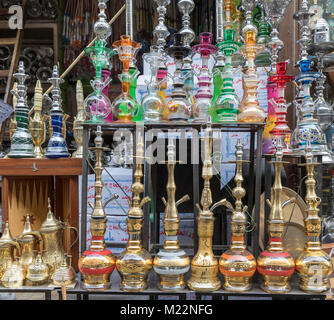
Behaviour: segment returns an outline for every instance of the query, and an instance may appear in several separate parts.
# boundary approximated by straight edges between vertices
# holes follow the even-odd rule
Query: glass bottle
[[[121,95],[116,98],[112,104],[114,115],[117,120],[116,122],[123,123],[131,123],[138,115],[141,111],[141,108],[137,101],[132,98],[130,94],[130,84],[139,74],[138,69],[135,73],[131,74],[129,70],[131,60],[132,60],[136,53],[140,48],[140,44],[131,40],[129,36],[123,35],[120,40],[113,43],[113,46],[117,52],[120,60],[123,64],[123,70],[119,77],[122,84],[122,91]]]

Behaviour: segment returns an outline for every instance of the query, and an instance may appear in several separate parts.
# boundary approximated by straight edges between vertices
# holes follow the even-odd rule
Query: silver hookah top
[[[195,6],[194,1],[192,0],[179,0],[178,3],[178,8],[179,10],[182,14],[182,22],[183,28],[178,32],[184,35],[184,44],[186,47],[190,47],[191,43],[194,41],[195,37],[195,33],[190,27],[190,13],[194,10]]]
[[[111,32],[111,27],[107,20],[107,16],[105,12],[105,11],[107,7],[107,2],[110,0],[98,0],[98,6],[100,11],[98,15],[98,19],[94,25],[94,32],[96,36],[99,41],[105,41],[110,37],[112,30]]]
[[[305,153],[306,163],[313,163],[313,158],[312,147],[310,141],[310,139],[307,139],[305,149]]]
[[[242,161],[243,159],[243,146],[241,142],[241,140],[242,139],[238,138],[236,146],[236,161]]]
[[[246,33],[250,31],[254,31],[256,36],[258,32],[258,31],[256,26],[253,24],[252,17],[252,11],[255,5],[257,4],[258,0],[242,0],[242,7],[245,11],[246,18],[245,19],[245,23],[242,29],[242,34],[245,40],[245,37]]]
[[[62,107],[61,102],[62,104],[61,95],[60,84],[64,82],[64,80],[60,78],[59,73],[58,66],[54,64],[53,70],[52,77],[48,79],[48,82],[52,84],[53,88],[51,92],[52,96],[52,106],[51,113],[54,114],[58,114],[62,115],[63,113]]]
[[[104,141],[102,135],[102,131],[101,126],[97,126],[96,132],[96,136],[94,140],[95,146],[97,148],[102,148],[103,142]]]
[[[169,32],[165,24],[165,16],[167,11],[166,7],[170,4],[170,0],[154,0],[158,6],[157,8],[158,16],[159,14],[158,20],[158,24],[154,30],[153,33],[154,36],[157,37],[157,42],[156,40],[157,45],[162,52],[166,43],[166,40],[170,33]]]
[[[327,21],[323,18],[323,9],[318,5],[315,5],[311,6],[310,11],[314,13],[314,17],[312,19],[314,22],[312,26],[311,25],[312,43],[317,44],[330,41],[330,34],[329,25]]]
[[[19,62],[18,70],[14,75],[13,73],[13,77],[17,79],[18,84],[17,86],[17,90],[11,90],[11,93],[16,96],[17,100],[16,110],[17,109],[24,108],[28,108],[26,104],[26,99],[27,89],[25,83],[25,82],[29,77],[30,76],[25,73],[25,69],[23,61]]]
[[[168,163],[170,163],[171,164],[176,162],[176,147],[172,138],[169,138],[168,140],[168,144],[167,149],[168,149],[167,153]]]
[[[283,158],[283,152],[282,139],[281,137],[277,140],[276,144],[275,149],[276,147],[275,157],[277,162],[281,162]]]

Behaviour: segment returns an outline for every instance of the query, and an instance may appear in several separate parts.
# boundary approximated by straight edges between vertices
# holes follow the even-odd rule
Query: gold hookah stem
[[[236,151],[236,172],[234,180],[236,182],[236,186],[237,187],[233,188],[232,193],[235,199],[236,199],[235,204],[235,211],[238,212],[242,212],[242,198],[245,196],[246,192],[244,188],[242,186],[243,181],[244,181],[242,173],[243,155],[243,147],[240,139],[237,140]]]
[[[312,149],[309,139],[305,148],[306,154],[306,162],[307,178],[305,182],[306,186],[306,194],[305,199],[307,206],[306,212],[308,217],[305,220],[305,226],[307,235],[310,236],[316,237],[320,236],[321,228],[321,220],[318,215],[318,211],[319,211],[318,207],[321,201],[321,200],[316,194],[315,188],[316,182],[314,175],[314,168],[316,164],[313,161]]]
[[[209,211],[209,209],[212,203],[212,195],[210,187],[210,180],[212,179],[213,175],[213,166],[211,158],[212,150],[212,137],[211,135],[212,131],[211,126],[208,126],[205,131],[204,146],[204,153],[205,159],[203,163],[202,173],[202,177],[204,181],[204,185],[201,198],[201,203],[203,211]]]
[[[34,94],[34,108],[33,106],[34,114],[34,120],[37,121],[41,121],[41,116],[43,101],[43,91],[40,80],[39,79],[36,83]]]
[[[94,209],[92,215],[92,217],[105,217],[105,215],[102,202],[102,191],[103,187],[102,178],[102,173],[103,169],[102,162],[102,154],[103,146],[102,148],[103,142],[101,126],[97,126],[95,142],[95,153],[96,157],[95,172],[96,175],[95,180],[95,204]]]
[[[175,168],[175,146],[172,139],[169,139],[168,150],[167,154],[168,160],[167,166],[168,172],[168,180],[166,190],[167,188],[167,202],[165,218],[171,218],[178,219],[176,208],[175,199],[176,187],[174,174]]]

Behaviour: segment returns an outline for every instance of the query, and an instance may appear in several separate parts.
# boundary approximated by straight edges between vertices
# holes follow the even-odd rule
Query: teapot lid
[[[61,222],[54,217],[54,215],[51,210],[51,205],[50,198],[48,198],[48,211],[46,220],[42,223],[40,230],[40,232],[44,232],[57,230],[61,228]]]
[[[0,244],[6,243],[7,242],[14,241],[14,240],[11,234],[9,228],[9,224],[7,220],[5,224],[4,230],[0,239]]]
[[[28,214],[27,213],[26,218],[23,231],[20,236],[22,236],[26,233],[29,233],[33,231],[32,228],[30,220],[30,215]],[[32,235],[27,235],[25,236],[23,236],[25,237],[20,239],[22,240],[30,240],[34,239],[34,236]]]

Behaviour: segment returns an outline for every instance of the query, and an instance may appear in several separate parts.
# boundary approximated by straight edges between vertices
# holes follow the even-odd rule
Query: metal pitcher
[[[62,242],[62,238],[63,232],[67,229],[74,230],[76,234],[76,238],[69,248],[71,249],[78,240],[78,230],[74,227],[72,227],[67,224],[60,221],[55,218],[51,210],[51,206],[50,199],[48,199],[48,211],[46,220],[42,224],[40,230],[41,235],[43,239],[44,247],[43,261],[49,265],[50,269],[50,276],[52,276],[58,266],[62,263],[64,256],[64,251]]]

